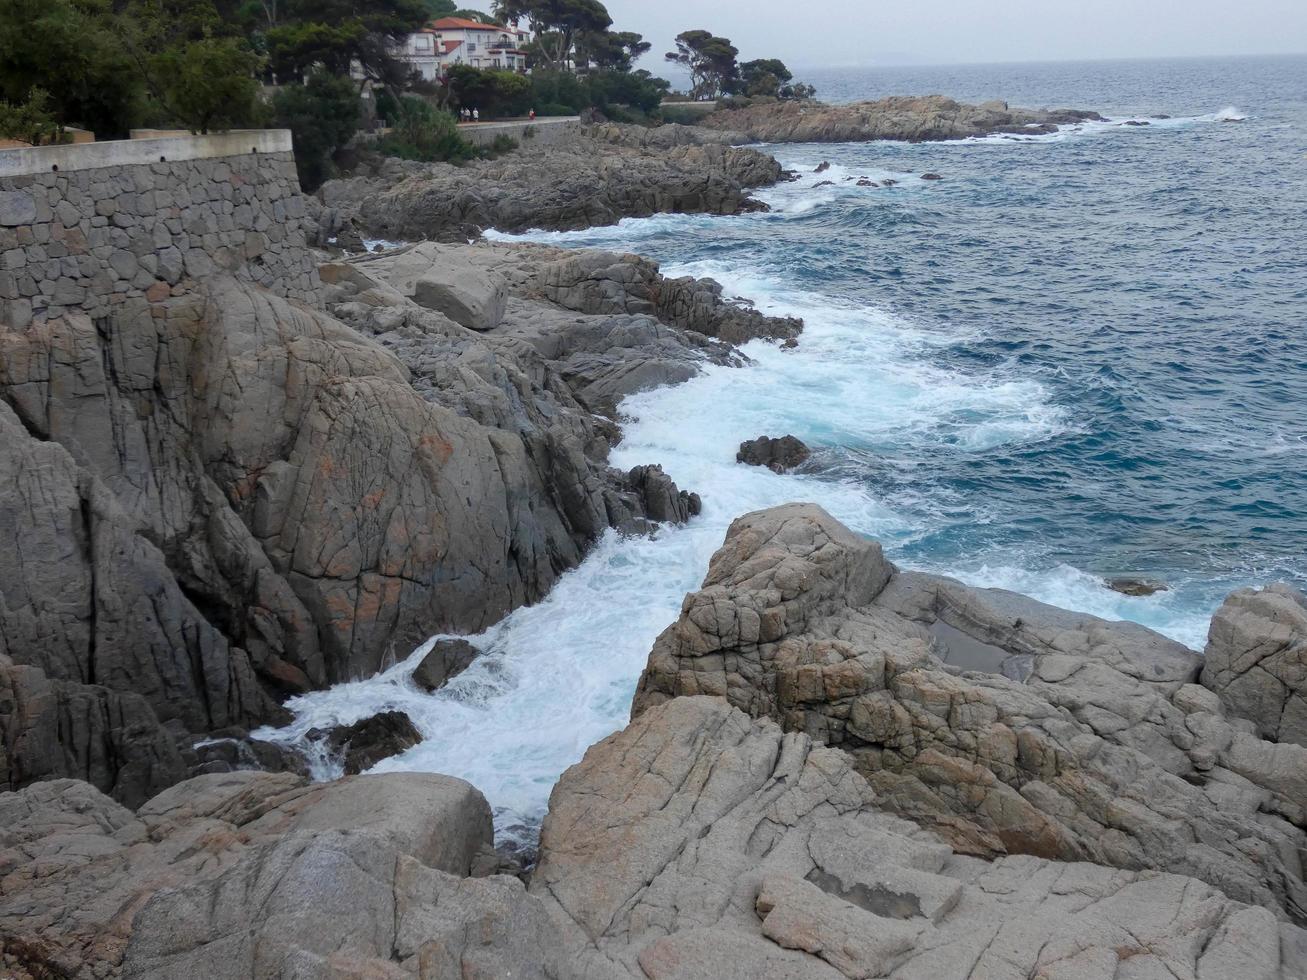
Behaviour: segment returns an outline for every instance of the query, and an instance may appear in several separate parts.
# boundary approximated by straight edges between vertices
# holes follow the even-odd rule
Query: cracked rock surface
[[[986,857],[1022,854],[1133,870],[1152,869],[1190,876],[1291,922],[1307,921],[1302,861],[1307,849],[1307,748],[1259,739],[1252,722],[1229,713],[1215,692],[1198,684],[1200,656],[1142,627],[1060,610],[1011,593],[967,587],[950,579],[898,570],[883,558],[878,544],[854,535],[815,505],[793,504],[740,517],[712,561],[702,590],[687,597],[680,617],[655,644],[635,699],[634,716],[680,695],[716,694],[743,711],[844,750],[877,794],[877,806],[933,830],[960,852]]]
[[[543,829],[541,859],[529,889],[556,917],[574,954],[574,975],[589,978],[802,978],[806,980],[879,977],[919,980],[947,978],[1250,978],[1286,980],[1307,971],[1307,934],[1266,909],[1232,900],[1210,884],[1180,875],[1010,854],[990,860],[959,853],[940,836],[882,810],[883,796],[859,774],[853,756],[732,708],[721,698],[682,697],[645,710],[627,729],[596,745],[558,782]]]
[[[469,908],[498,900],[498,891],[522,892],[516,879],[487,879],[488,884],[463,883],[474,856],[491,838],[490,810],[482,795],[462,780],[429,774],[367,775],[314,786],[292,774],[242,772],[196,777],[172,787],[132,812],[80,781],[54,780],[0,795],[0,966],[5,976],[83,978],[113,976],[165,978],[277,976],[295,964],[300,976],[333,976],[329,967],[376,959],[384,977],[396,950],[406,950],[408,900],[412,894],[457,896]],[[425,909],[410,914],[430,920],[441,914]]]
[[[1222,702],[1232,713],[1251,720],[1263,738],[1307,747],[1307,597],[1287,583],[1277,583],[1260,590],[1244,589],[1232,593],[1212,617],[1201,682],[1220,696]]]
[[[636,533],[696,514],[699,501],[651,464],[624,473],[607,466],[618,400],[631,392],[692,377],[705,362],[743,363],[730,344],[700,331],[775,337],[800,327],[724,301],[716,284],[661,279],[655,266],[631,256],[567,257],[556,251],[423,247],[393,256],[322,266],[321,308],[306,306],[225,276],[184,284],[156,300],[131,300],[103,319],[74,314],[12,328],[0,324],[0,471],[0,526],[12,547],[0,549],[0,788],[18,788],[43,777],[76,776],[131,806],[214,761],[191,747],[214,732],[237,738],[261,724],[281,722],[285,696],[374,673],[387,655],[438,633],[473,633],[543,596],[608,527]],[[449,299],[413,285],[449,280],[451,268],[482,333],[449,319]]]

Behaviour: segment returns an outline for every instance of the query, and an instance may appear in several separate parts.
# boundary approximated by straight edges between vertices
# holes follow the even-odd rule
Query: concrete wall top
[[[249,154],[290,152],[293,148],[290,130],[237,130],[224,133],[197,136],[193,135],[0,150],[0,178],[31,175],[40,173],[78,171],[110,167],[214,158]]]

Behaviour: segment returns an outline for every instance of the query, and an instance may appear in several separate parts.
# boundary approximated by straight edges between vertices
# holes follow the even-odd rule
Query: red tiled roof
[[[470,30],[491,31],[499,33],[513,33],[507,28],[493,24],[487,24],[464,18],[448,17],[435,20],[428,26],[436,31],[445,30]]]
[[[463,44],[463,41],[460,40],[456,41],[442,41],[443,53],[448,54]]]

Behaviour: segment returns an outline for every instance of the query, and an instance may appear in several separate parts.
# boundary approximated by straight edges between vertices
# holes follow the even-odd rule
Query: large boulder
[[[529,907],[516,878],[464,882],[475,855],[491,841],[490,807],[476,790],[458,779],[426,774],[367,775],[314,786],[291,774],[241,772],[201,776],[178,784],[131,812],[79,780],[53,780],[0,796],[0,949],[5,976],[76,978],[193,976],[237,980],[258,976],[338,977],[349,968],[368,976],[417,975],[415,955],[430,941],[437,962],[462,950],[489,963],[500,950],[539,939],[544,913]],[[502,913],[505,923],[524,927],[521,938],[489,929]],[[401,959],[412,962],[412,973],[399,974]],[[475,926],[484,943],[470,940],[466,931]]]
[[[1259,736],[1269,740],[1307,746],[1307,596],[1286,583],[1277,583],[1260,590],[1244,589],[1232,593],[1212,617],[1201,682],[1217,693],[1228,710],[1255,723]]]
[[[959,854],[937,835],[882,811],[877,793],[858,772],[852,757],[762,719],[754,721],[717,698],[688,697],[648,709],[627,728],[593,747],[558,781],[542,831],[541,856],[529,889],[561,923],[576,976],[614,978],[847,978],[1077,977],[1095,980],[1119,977],[1240,977],[1287,980],[1307,970],[1307,932],[1277,920],[1271,911],[1233,901],[1210,884],[1178,875],[1054,861],[1023,855],[984,860]]]
[[[434,642],[431,648],[415,668],[412,679],[418,686],[429,692],[437,690],[472,664],[482,651],[462,638],[442,638]]]
[[[686,597],[680,618],[658,638],[637,691],[634,715],[681,695],[716,694],[748,713],[846,750],[877,793],[879,806],[939,832],[955,849],[983,856],[1017,854],[1173,872],[1208,881],[1229,896],[1307,922],[1307,891],[1296,855],[1307,845],[1307,748],[1261,741],[1197,681],[1201,657],[1144,627],[1060,610],[1001,590],[974,589],[947,578],[899,571],[886,561],[875,543],[855,536],[815,505],[790,505],[744,516],[733,524],[699,592]]]
[[[389,283],[420,306],[442,314],[469,329],[485,331],[495,328],[503,319],[508,292],[504,280],[493,272],[466,260],[462,251],[456,248],[444,248],[434,243],[422,243],[408,250],[396,258],[390,269]]]
[[[741,443],[736,458],[737,462],[758,466],[764,466],[776,473],[782,473],[801,465],[811,456],[811,449],[794,435],[786,435],[776,438],[764,436]]]

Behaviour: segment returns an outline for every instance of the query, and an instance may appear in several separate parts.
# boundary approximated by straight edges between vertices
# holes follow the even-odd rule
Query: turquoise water
[[[1201,649],[1211,613],[1231,588],[1279,579],[1307,580],[1307,58],[1210,62],[1115,63],[831,73],[814,79],[828,99],[938,90],[962,98],[1095,108],[1119,120],[1033,140],[991,139],[950,144],[781,146],[770,149],[802,177],[762,193],[773,211],[731,218],[667,215],[579,233],[523,236],[570,245],[628,249],[660,259],[666,272],[711,275],[766,310],[801,314],[808,324],[797,350],[749,344],[750,368],[710,368],[690,383],[629,398],[617,466],[659,461],[680,485],[702,493],[705,512],[686,528],[666,528],[653,539],[606,538],[545,600],[471,639],[486,655],[442,692],[423,695],[406,680],[422,650],[383,676],[296,699],[296,722],[277,737],[295,741],[307,729],[396,707],[408,712],[427,740],[378,769],[419,769],[463,776],[487,793],[502,833],[529,839],[557,776],[592,743],[624,725],[637,678],[657,633],[675,619],[684,593],[696,588],[732,517],[788,500],[816,500],[852,527],[882,540],[894,560],[1116,619],[1136,620]],[[740,440],[789,431],[818,448],[811,471],[783,477],[733,462]],[[1111,574],[1157,579],[1169,589],[1147,598],[1125,597],[1103,586]],[[892,188],[855,186],[861,176],[899,181]],[[1174,117],[1139,127],[1119,123],[1159,113]]]

